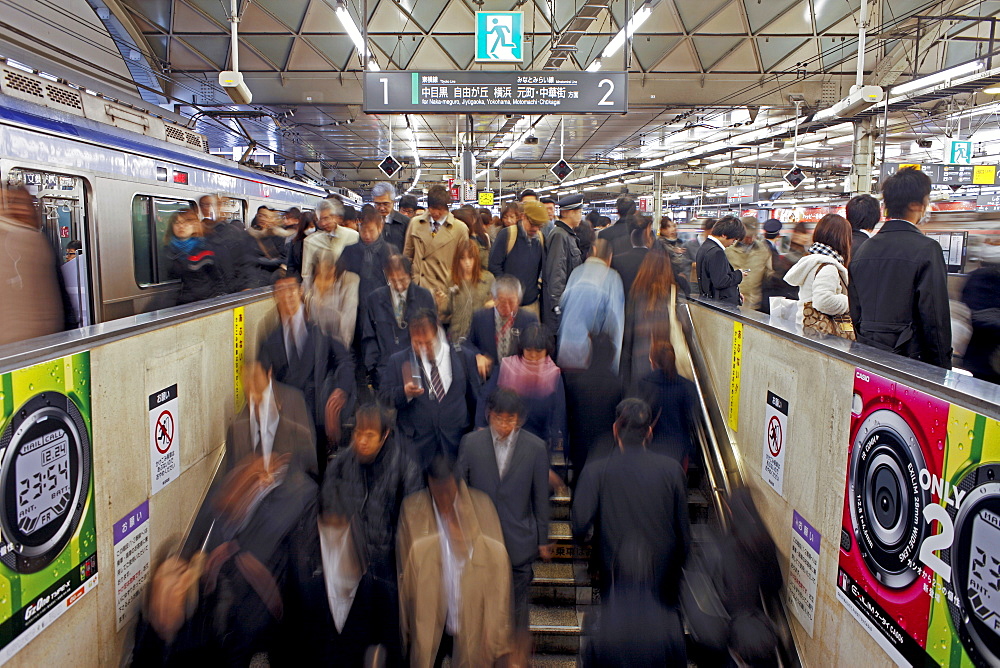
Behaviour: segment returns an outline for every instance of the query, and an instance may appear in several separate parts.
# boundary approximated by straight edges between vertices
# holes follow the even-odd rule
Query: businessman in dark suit
[[[409,350],[410,344],[407,322],[421,309],[436,309],[434,298],[428,290],[412,283],[410,261],[402,256],[394,253],[386,262],[384,272],[388,284],[377,289],[370,294],[362,294],[363,312],[362,346],[364,366],[373,387],[378,389],[390,356],[401,350]]]
[[[459,471],[469,486],[487,494],[496,506],[512,570],[514,629],[527,630],[529,589],[533,574],[532,563],[540,556],[547,560],[551,558],[551,548],[548,541],[549,513],[548,456],[545,442],[521,428],[525,406],[513,390],[499,389],[488,400],[489,429],[483,429],[467,434],[462,441],[459,453]]]
[[[397,352],[390,357],[379,390],[379,401],[396,409],[398,427],[410,457],[423,468],[441,450],[454,460],[457,456],[461,438],[471,427],[480,387],[473,354],[468,350],[458,350],[451,346],[438,322],[436,309],[424,309],[409,320],[410,349]]]
[[[352,416],[355,390],[353,360],[344,346],[323,333],[315,324],[306,321],[302,302],[302,291],[297,278],[284,278],[275,282],[274,294],[281,323],[263,342],[258,358],[274,379],[301,391],[317,434],[317,457],[321,475],[325,468],[326,461],[339,444],[342,432],[341,415]]]
[[[502,276],[493,283],[492,291],[495,307],[477,310],[473,315],[467,342],[475,351],[480,376],[485,380],[493,368],[498,368],[500,360],[504,357],[517,354],[519,334],[525,330],[528,325],[539,322],[537,316],[529,311],[519,308],[523,289],[520,281],[515,276]]]
[[[243,374],[243,381],[247,403],[227,430],[225,471],[230,471],[247,456],[261,450],[270,458],[272,454],[291,454],[294,464],[314,478],[318,477],[314,427],[301,392],[293,387],[274,381],[272,376],[258,360],[245,363]]]
[[[733,269],[724,250],[745,237],[746,229],[742,221],[735,216],[726,216],[715,223],[711,233],[699,249],[697,260],[698,279],[701,296],[739,306],[742,300],[738,287],[746,271]]]

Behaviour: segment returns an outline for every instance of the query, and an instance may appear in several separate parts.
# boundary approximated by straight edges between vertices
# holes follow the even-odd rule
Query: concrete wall
[[[737,444],[745,482],[752,488],[761,513],[777,544],[782,570],[787,579],[793,509],[822,534],[814,627],[812,638],[791,614],[790,619],[803,662],[806,666],[893,666],[886,654],[838,601],[836,591],[855,365],[821,353],[752,324],[744,323],[741,381],[737,430],[731,434]],[[703,306],[691,305],[692,318],[723,413],[728,413],[732,362],[733,318]],[[765,409],[768,390],[790,402],[784,466],[783,498],[762,479],[761,471],[765,433]]]
[[[11,666],[118,666],[131,647],[133,622],[117,633],[112,525],[149,498],[151,544],[153,559],[169,540],[180,537],[193,517],[225,440],[226,427],[234,417],[233,313],[232,309],[100,346],[91,349],[93,445],[99,585],[12,658]],[[151,497],[148,395],[177,383],[180,407],[178,438],[181,450],[181,475]],[[245,306],[245,351],[257,351],[260,335],[274,322],[273,302],[268,298]]]

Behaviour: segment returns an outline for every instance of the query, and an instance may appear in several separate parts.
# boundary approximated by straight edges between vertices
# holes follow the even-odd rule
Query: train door
[[[92,279],[91,270],[96,264],[92,258],[86,214],[86,185],[83,178],[71,175],[59,174],[24,168],[13,168],[8,172],[6,181],[8,185],[24,185],[37,200],[43,233],[49,239],[56,257],[56,264],[61,275],[79,326],[94,324],[92,298]]]

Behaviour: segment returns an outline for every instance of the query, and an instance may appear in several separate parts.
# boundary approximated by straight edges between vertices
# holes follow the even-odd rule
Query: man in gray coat
[[[523,420],[524,406],[518,395],[511,390],[500,389],[489,398],[487,406],[490,428],[472,432],[463,438],[459,452],[459,471],[470,487],[480,490],[489,496],[496,508],[512,569],[514,629],[527,631],[529,589],[533,576],[532,562],[539,556],[547,560],[551,558],[551,547],[548,543],[549,512],[548,455],[544,441],[519,428]]]

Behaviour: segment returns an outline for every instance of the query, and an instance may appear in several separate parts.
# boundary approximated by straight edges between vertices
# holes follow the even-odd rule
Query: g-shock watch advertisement
[[[838,598],[898,665],[1000,666],[1000,423],[862,369],[856,368],[837,590]]]
[[[89,352],[85,352],[0,375],[0,664],[8,659],[97,584],[96,532],[94,516]]]

